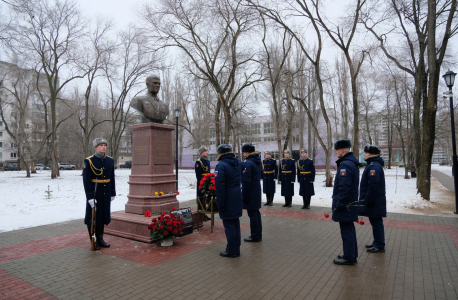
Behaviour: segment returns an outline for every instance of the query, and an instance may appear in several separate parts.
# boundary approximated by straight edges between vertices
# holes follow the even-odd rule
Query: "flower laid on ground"
[[[178,190],[175,191],[178,196],[180,194]]]
[[[180,215],[176,216],[171,212],[167,214],[166,211],[163,211],[159,218],[153,218],[151,224],[148,225],[148,229],[152,230],[150,238],[154,240],[162,241],[174,238],[175,236],[179,236],[183,234],[183,231],[185,222],[182,220]],[[176,210],[176,208],[173,208],[172,211]]]
[[[151,217],[151,215],[152,215],[150,210],[147,210],[144,215],[146,217]]]
[[[364,225],[365,222],[363,221],[363,217],[359,217],[358,219],[359,220],[355,222],[359,224],[361,225]]]
[[[327,218],[331,217],[330,216],[330,214],[326,212],[324,212],[324,216]]]
[[[157,196],[158,196],[158,192],[155,192],[154,195]]]

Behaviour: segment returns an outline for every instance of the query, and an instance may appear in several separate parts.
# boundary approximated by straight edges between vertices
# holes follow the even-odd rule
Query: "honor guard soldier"
[[[261,163],[260,152],[256,152],[254,146],[250,144],[244,144],[242,147],[242,153],[245,160],[244,169],[242,175],[242,186],[243,208],[247,210],[248,215],[250,219],[250,225],[251,233],[250,237],[244,239],[245,242],[258,242],[262,241],[262,230],[261,215],[259,211],[261,207],[261,199],[262,197],[260,180],[261,178]]]
[[[276,185],[275,181],[278,175],[278,168],[276,160],[272,159],[270,151],[264,152],[265,158],[262,162],[262,170],[261,177],[263,181],[263,193],[266,194],[266,201],[265,205],[273,206],[273,200],[276,189]]]
[[[299,195],[303,197],[303,205],[300,209],[310,209],[311,196],[315,195],[314,191],[315,169],[313,162],[314,161],[307,157],[307,149],[301,149],[301,157],[297,164],[298,171],[297,173],[298,181],[300,185]]]
[[[95,233],[96,239],[94,243],[95,250],[99,250],[99,247],[110,247],[110,245],[103,240],[104,226],[109,224],[111,220],[111,201],[113,201],[116,195],[114,169],[114,161],[111,157],[106,156],[107,140],[102,138],[98,138],[93,141],[93,145],[96,151],[94,155],[89,157],[84,160],[83,173],[83,181],[87,200],[85,217],[84,222],[88,228],[90,238],[92,241],[91,230],[92,207],[96,206],[95,229]]]
[[[236,158],[231,146],[226,144],[218,145],[217,152],[219,162],[215,169],[216,200],[221,220],[222,219],[227,241],[226,251],[220,252],[221,257],[240,257],[241,234],[239,218],[242,216],[243,207],[241,185],[241,178],[243,170],[243,164],[240,160]]]
[[[361,177],[360,191],[359,216],[367,216],[372,226],[373,236],[373,243],[366,245],[367,252],[376,253],[385,252],[385,243],[383,219],[387,215],[386,206],[386,197],[385,193],[386,189],[385,185],[384,162],[382,158],[380,149],[374,145],[369,145],[364,148],[364,154],[367,165]]]
[[[337,140],[334,145],[336,155],[339,159],[336,162],[338,167],[334,183],[332,199],[332,207],[333,211],[332,218],[334,222],[339,222],[343,246],[343,255],[339,255],[334,261],[335,264],[344,265],[354,265],[357,261],[358,253],[357,246],[356,233],[354,224],[358,219],[358,197],[359,175],[359,163],[356,158],[350,150],[351,146],[350,140]]]
[[[280,163],[279,178],[281,182],[281,196],[285,196],[285,203],[282,207],[292,207],[292,198],[294,195],[294,184],[296,176],[296,165],[294,160],[290,158],[291,154],[290,150],[284,150],[284,159],[282,159]]]
[[[203,177],[209,173],[210,173],[211,168],[210,167],[210,162],[208,158],[208,151],[207,147],[203,146],[201,146],[198,150],[198,152],[200,156],[196,161],[195,166],[195,171],[197,182],[197,187],[198,187],[200,182]],[[197,188],[197,198],[199,199],[203,206],[207,205],[206,204],[206,200],[203,196],[200,190]],[[204,207],[199,207],[200,205],[198,200],[196,200],[199,209],[204,209]],[[206,214],[205,217],[205,221],[210,220],[210,219]]]

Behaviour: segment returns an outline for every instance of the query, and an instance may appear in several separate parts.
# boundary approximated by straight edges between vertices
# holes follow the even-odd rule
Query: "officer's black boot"
[[[306,209],[310,209],[311,197],[310,195],[308,198],[307,196],[307,205]]]
[[[273,202],[274,194],[270,194],[270,199],[269,206],[273,206]]]
[[[305,196],[303,196],[303,207],[302,205],[301,209],[306,209],[307,207],[307,197]]]
[[[91,228],[91,224],[88,224],[87,226],[90,239],[91,243],[92,241]],[[94,248],[95,250],[99,250],[100,248],[98,244],[98,239],[96,236],[96,240],[94,244]]]
[[[284,207],[288,207],[289,203],[288,197],[285,196],[285,204],[281,206]]]
[[[265,206],[269,205],[270,201],[270,194],[266,194],[266,203],[264,204]]]
[[[102,226],[96,226],[96,231],[97,241],[100,247],[103,247],[108,248],[111,246],[103,240],[104,226],[105,225],[100,225]]]

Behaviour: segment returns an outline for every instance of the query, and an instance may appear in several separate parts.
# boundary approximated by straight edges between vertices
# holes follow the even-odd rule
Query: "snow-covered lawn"
[[[25,177],[26,171],[0,172],[1,195],[0,200],[0,232],[84,218],[85,208],[85,195],[80,170],[69,171],[61,171],[61,176],[57,179],[51,181],[49,171],[39,171],[30,178]],[[416,214],[428,213],[421,211],[432,207],[435,203],[448,200],[443,196],[450,192],[441,185],[433,182],[433,188],[430,202],[422,200],[416,193],[416,179],[403,179],[403,168],[386,170],[387,208],[389,212],[418,213]],[[131,170],[116,170],[116,183],[117,197],[112,203],[112,211],[124,210],[129,189],[127,181]],[[195,199],[195,175],[193,170],[179,170],[179,188],[180,194],[178,198],[179,202]],[[332,188],[324,187],[325,176],[323,171],[318,171],[315,182],[315,195],[312,199],[312,206],[331,207]],[[274,205],[282,205],[284,201],[280,194],[280,185],[277,185],[277,192],[274,199]],[[302,204],[302,200],[299,196],[299,186],[296,182],[293,204]],[[50,193],[48,197],[48,185]],[[263,193],[263,202],[265,198]]]
[[[435,170],[443,173],[449,176],[452,176],[452,166],[441,166],[437,164],[433,164],[431,167],[432,170]]]

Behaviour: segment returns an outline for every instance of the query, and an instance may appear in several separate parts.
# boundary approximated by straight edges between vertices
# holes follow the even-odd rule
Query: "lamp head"
[[[452,88],[454,84],[455,77],[457,74],[452,71],[448,70],[442,77],[443,77],[446,83],[447,87]]]
[[[175,111],[175,116],[177,119],[180,115],[181,110],[178,108],[176,108]]]

